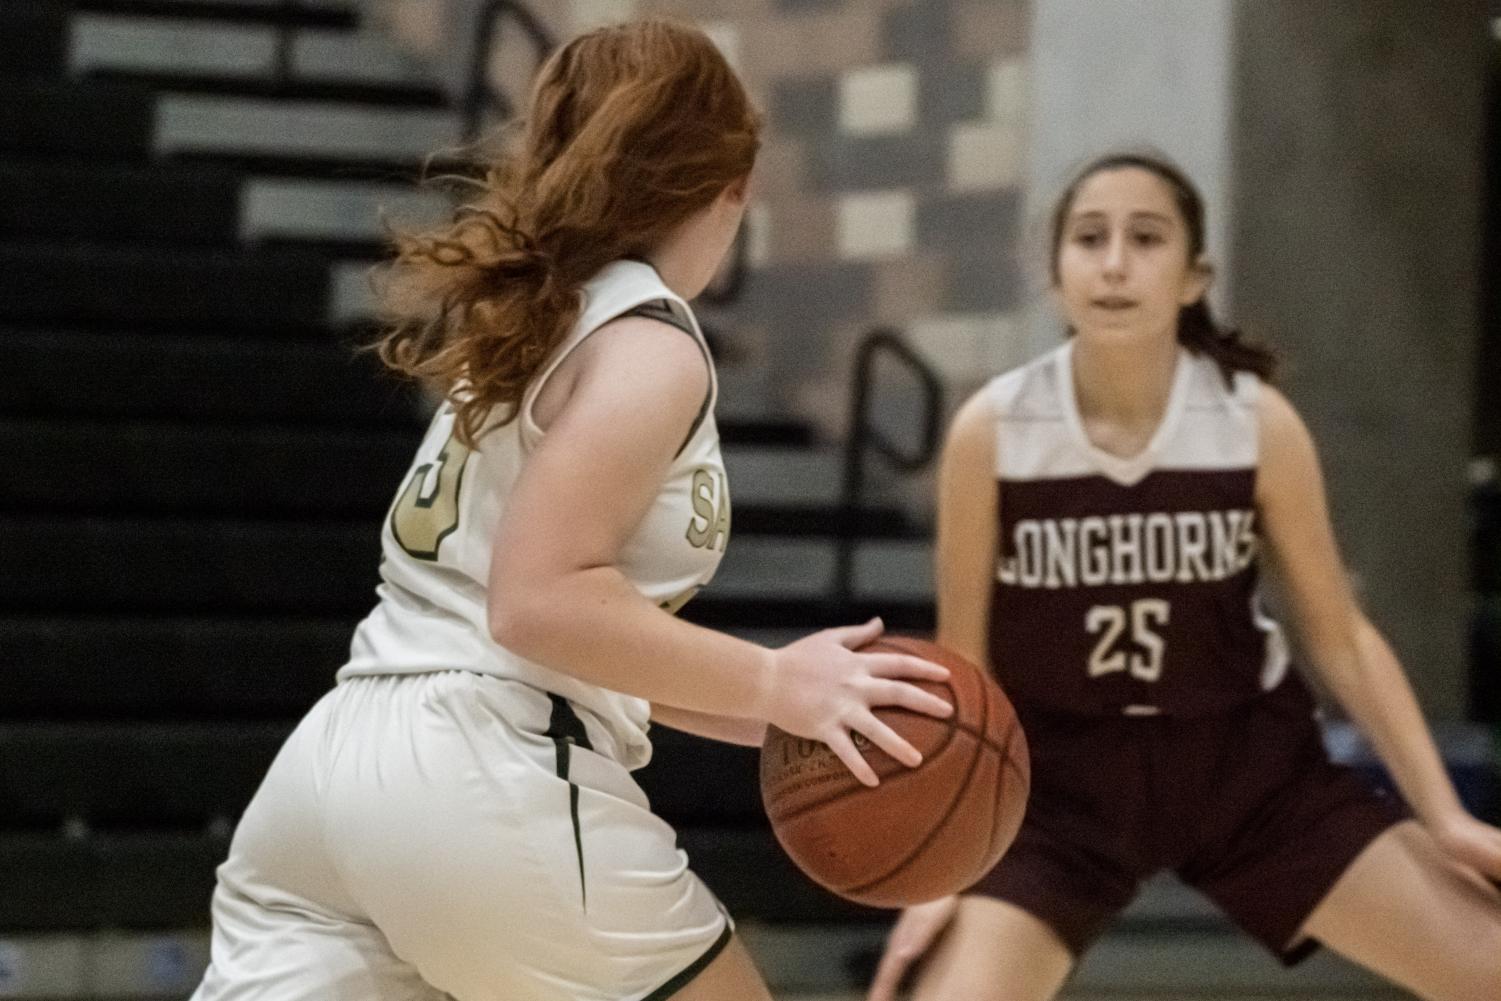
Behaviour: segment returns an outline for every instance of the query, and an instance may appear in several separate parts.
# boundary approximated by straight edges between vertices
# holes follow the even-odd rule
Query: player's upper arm
[[[987,661],[990,586],[995,570],[1000,502],[996,468],[995,417],[988,396],[983,392],[973,397],[958,410],[945,441],[938,474],[936,577],[939,641],[978,663]]]
[[[1358,612],[1337,547],[1330,520],[1322,476],[1312,436],[1288,400],[1269,385],[1260,392],[1259,420],[1261,444],[1256,496],[1267,540],[1285,581],[1306,644],[1317,659],[1320,651],[1350,643]]]
[[[612,565],[659,492],[669,466],[701,412],[710,383],[705,355],[694,337],[657,320],[627,316],[605,325],[577,348],[569,363],[576,367],[570,391],[537,448],[528,457],[509,496],[494,538],[489,586],[491,623],[521,598],[533,595],[548,581],[569,572]]]

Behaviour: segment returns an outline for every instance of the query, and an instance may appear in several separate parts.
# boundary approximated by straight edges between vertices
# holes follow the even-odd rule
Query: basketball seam
[[[990,700],[988,694],[983,703],[984,708],[978,730],[971,729],[956,721],[952,724],[952,728],[966,733],[1000,753],[1003,759],[1009,759],[1008,752],[1011,734],[1009,729],[1002,744],[996,744],[988,738],[985,732],[985,724],[989,716],[988,709]],[[910,655],[922,657],[920,653],[905,645],[901,636],[883,637],[880,641],[903,650]],[[976,665],[976,670],[981,676],[981,686],[983,691],[987,682],[993,682],[984,668]],[[1013,715],[1013,727],[1016,720]]]
[[[989,739],[980,731],[955,723],[949,727],[947,735],[943,743],[925,755],[924,760],[935,757],[943,752],[953,740],[956,733],[963,733],[969,735],[982,747],[987,747],[999,755],[1008,766],[1016,767],[1009,754],[1009,731],[1004,744],[999,744]],[[848,794],[848,789],[834,791],[823,798],[803,804],[796,809],[783,813],[777,813],[773,819],[778,823],[789,822]],[[887,777],[886,781],[907,773],[899,771]],[[772,811],[767,809],[768,818],[772,816]],[[988,718],[988,710],[982,720]]]
[[[1000,818],[1001,812],[999,808],[991,812],[991,824],[986,844],[987,846],[985,855],[986,859],[993,853],[1000,828]],[[1008,753],[1001,753],[1002,771],[1002,779],[999,784],[1004,792],[1004,781],[1005,767],[1013,764]],[[1012,726],[1008,726],[1006,736],[1006,742],[1009,747]],[[988,707],[990,700],[989,689],[986,689],[986,704]],[[977,880],[985,874],[984,872],[974,874],[973,878]]]
[[[886,880],[922,853],[944,828],[959,806],[988,743],[983,738],[977,737],[975,751],[963,779],[957,786],[948,808],[922,840],[905,856],[889,867],[882,875],[852,887],[846,888],[843,892],[856,894]],[[982,711],[979,726],[983,733],[989,714],[989,696],[981,699]]]
[[[792,820],[848,794],[848,789],[836,791],[821,799],[802,805],[795,810],[777,814],[775,820],[780,823]],[[943,753],[953,741],[957,732],[963,732],[983,742],[983,738],[966,728],[951,724],[947,729],[943,742],[924,756],[924,761]],[[887,780],[905,774],[902,770],[887,776]],[[771,816],[771,809],[766,812]]]

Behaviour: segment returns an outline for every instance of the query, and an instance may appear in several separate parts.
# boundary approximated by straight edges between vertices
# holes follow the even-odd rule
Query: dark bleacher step
[[[0,103],[0,153],[38,157],[65,155],[98,158],[120,158],[144,161],[151,155],[155,114],[155,98],[149,90],[133,87],[64,81],[22,79],[7,81],[5,100]]]
[[[855,534],[860,538],[924,538],[929,534],[926,528],[916,523],[904,509],[895,506],[869,507],[862,510],[856,522],[837,506],[738,506],[733,511],[733,527],[736,534],[748,533],[770,535],[819,536],[835,536],[857,524]]]
[[[214,870],[228,854],[228,839],[221,835],[183,832],[91,834],[81,838],[66,838],[54,833],[0,833],[0,927],[17,932],[45,932],[117,929],[177,929],[207,927],[209,920],[209,902],[214,886]]]
[[[482,167],[453,155],[436,155],[428,159],[398,158],[373,158],[308,154],[279,154],[242,152],[222,153],[199,151],[186,151],[170,154],[168,162],[213,164],[255,176],[318,180],[388,182],[411,184],[448,175],[477,178],[483,175]]]
[[[0,724],[0,813],[13,827],[43,830],[80,820],[89,827],[117,826],[201,829],[217,818],[235,819],[249,801],[294,723],[287,721],[268,722],[156,723],[53,723],[21,722]]]
[[[110,83],[123,83],[165,92],[250,97],[274,100],[302,100],[406,108],[445,108],[451,103],[448,95],[438,86],[420,84],[297,78],[278,80],[269,78],[210,76],[180,73],[151,73],[120,70],[94,70],[85,78]]]
[[[67,11],[59,5],[44,2],[0,3],[0,77],[24,77],[29,76],[61,78],[67,72],[68,33]]]
[[[255,239],[254,246],[272,248],[285,247],[307,255],[319,257],[331,265],[342,262],[361,263],[373,263],[394,257],[392,246],[384,241],[354,238],[317,237],[305,238],[277,235]]]
[[[816,444],[817,440],[812,427],[805,422],[792,419],[768,418],[757,419],[726,419],[718,423],[721,438],[724,442],[740,445],[774,446],[793,448],[807,448]]]
[[[300,717],[333,683],[335,672],[347,659],[355,618],[196,619],[3,617],[0,626],[0,719],[115,720],[287,719]]]
[[[326,322],[330,275],[323,259],[286,250],[213,250],[0,243],[0,273],[7,277],[0,285],[0,319],[55,323],[83,322],[205,327],[256,335],[302,334],[310,326]]]
[[[237,241],[242,178],[233,172],[204,166],[94,164],[88,163],[38,164],[0,161],[0,188],[9,194],[0,204],[0,240],[18,237],[56,241],[71,240],[98,243],[122,242],[231,245]]]
[[[373,606],[379,556],[379,521],[269,522],[20,517],[0,517],[0,611],[61,614],[134,613],[157,615],[220,613],[251,615],[281,613],[297,616],[361,616]]]
[[[364,517],[377,521],[389,507],[421,437],[421,431],[358,431],[297,428],[37,421],[0,422],[0,467],[26,470],[25,475],[0,477],[0,510],[70,514],[235,516],[256,519],[302,516],[314,518]]]
[[[90,13],[217,22],[245,25],[276,25],[295,28],[356,29],[360,23],[356,4],[305,3],[285,0],[158,0],[68,0],[73,10]]]
[[[679,614],[686,620],[712,628],[797,629],[813,630],[861,623],[880,615],[889,631],[930,635],[935,627],[935,613],[931,601],[884,599],[876,602],[860,599],[845,601],[830,599],[808,601],[800,599],[730,598],[713,594],[712,585],[687,605]]]
[[[265,343],[221,337],[217,331],[191,335],[155,335],[127,332],[101,333],[0,328],[0,414],[11,416],[226,422],[315,423],[340,427],[421,427],[427,412],[415,387],[385,374],[372,354],[356,352],[354,343]]]
[[[652,726],[653,760],[635,775],[656,812],[676,826],[702,825],[721,826],[760,826],[766,823],[759,792],[758,749],[721,743],[661,726]]]

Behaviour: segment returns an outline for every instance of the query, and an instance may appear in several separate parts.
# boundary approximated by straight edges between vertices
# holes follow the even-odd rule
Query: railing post
[[[550,34],[532,11],[517,0],[489,0],[482,9],[463,99],[462,114],[462,140],[471,144],[479,138],[486,109],[495,107],[503,119],[511,119],[516,109],[508,95],[490,85],[488,77],[489,63],[499,32],[498,26],[502,17],[510,17],[529,39],[540,63],[553,50],[555,44]]]
[[[935,372],[892,329],[876,328],[867,333],[856,349],[850,423],[845,449],[836,548],[835,571],[831,597],[836,603],[845,604],[853,598],[855,545],[864,534],[864,506],[865,452],[873,448],[899,468],[909,472],[922,468],[937,452],[942,422],[942,384]],[[872,375],[876,355],[883,350],[894,355],[918,375],[925,395],[924,430],[920,447],[914,455],[905,455],[869,424]]]

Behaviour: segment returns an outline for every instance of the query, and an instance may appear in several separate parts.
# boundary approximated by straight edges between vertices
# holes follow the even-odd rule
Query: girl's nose
[[[1113,277],[1120,277],[1124,276],[1126,264],[1126,248],[1124,234],[1112,235],[1107,245],[1103,264],[1106,275]]]

